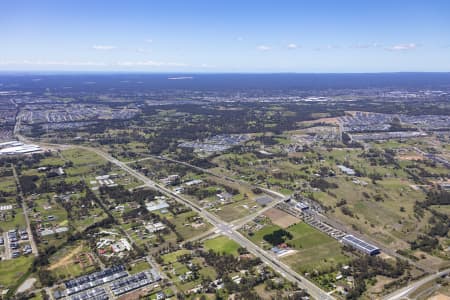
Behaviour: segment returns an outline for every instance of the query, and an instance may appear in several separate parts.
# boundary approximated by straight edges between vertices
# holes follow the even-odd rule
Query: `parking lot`
[[[16,258],[22,255],[28,255],[32,253],[31,247],[29,243],[29,239],[27,231],[24,229],[19,230],[10,230],[3,233],[0,237],[0,246],[2,246],[4,250],[1,256],[4,260]]]

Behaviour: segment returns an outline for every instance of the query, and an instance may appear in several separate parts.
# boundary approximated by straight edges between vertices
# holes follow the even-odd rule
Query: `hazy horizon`
[[[364,2],[351,0],[341,1],[322,0],[313,2],[287,0],[275,3],[270,1],[238,1],[214,2],[201,0],[187,1],[154,2],[136,0],[124,2],[98,1],[61,1],[49,0],[39,1],[20,0],[16,1],[5,1],[0,12],[0,25],[3,29],[3,41],[6,46],[0,49],[0,70],[19,71],[169,72],[186,73],[370,73],[403,72],[450,72],[450,2],[441,0],[427,2],[414,0]]]

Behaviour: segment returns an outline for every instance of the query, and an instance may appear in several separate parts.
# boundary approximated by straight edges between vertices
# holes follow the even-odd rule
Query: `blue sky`
[[[39,70],[161,72],[386,72],[409,71],[450,71],[450,1],[446,0],[361,0],[357,1],[343,0],[276,1],[194,0],[107,0],[38,0],[2,0],[0,14],[0,70]]]

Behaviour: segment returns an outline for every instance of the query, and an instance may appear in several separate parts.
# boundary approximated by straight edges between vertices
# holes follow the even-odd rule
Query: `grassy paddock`
[[[4,260],[0,261],[0,284],[6,288],[14,286],[19,280],[23,275],[27,273],[33,261],[34,257],[32,256],[23,256],[18,258],[9,260]]]
[[[223,253],[235,255],[239,255],[237,250],[241,246],[235,242],[227,237],[223,236],[219,237],[212,239],[210,239],[204,242],[205,249],[210,250],[212,250],[219,253]]]

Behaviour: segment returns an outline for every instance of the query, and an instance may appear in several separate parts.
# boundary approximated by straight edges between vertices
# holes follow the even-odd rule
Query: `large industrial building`
[[[343,237],[341,241],[345,244],[349,245],[369,255],[376,255],[380,253],[380,249],[379,248],[360,239],[352,235],[347,235]]]
[[[36,145],[29,144],[25,144],[21,142],[15,141],[12,141],[8,142],[0,143],[0,155],[6,155],[25,154],[30,153],[37,152],[42,150],[40,146]]]

